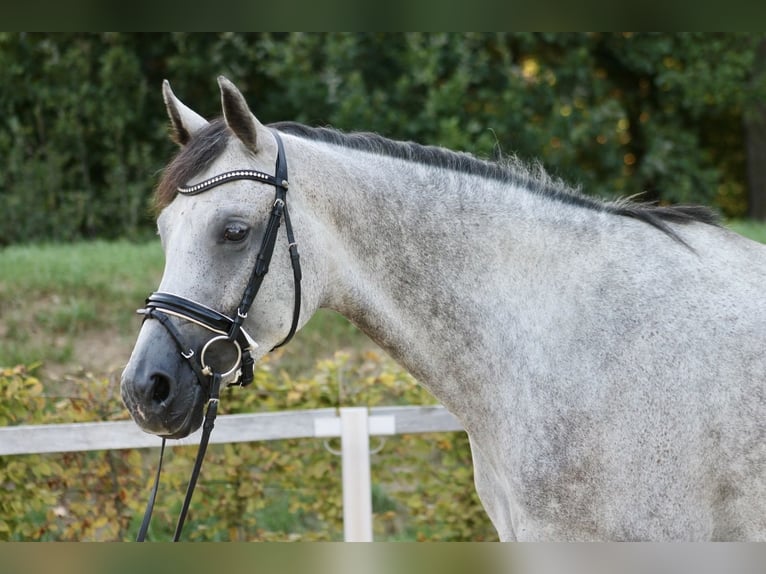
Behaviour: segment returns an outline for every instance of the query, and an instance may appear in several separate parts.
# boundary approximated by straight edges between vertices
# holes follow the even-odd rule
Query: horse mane
[[[623,199],[606,202],[583,194],[579,190],[548,174],[540,163],[526,164],[515,156],[508,156],[497,162],[482,160],[468,153],[451,151],[445,148],[389,139],[375,133],[363,132],[345,133],[335,129],[323,127],[311,127],[295,122],[278,122],[271,126],[279,131],[308,139],[424,164],[512,184],[549,197],[566,204],[602,211],[643,221],[657,228],[677,240],[683,242],[668,224],[673,223],[682,224],[696,222],[718,225],[719,219],[717,214],[705,206],[686,205],[666,206]]]
[[[451,151],[445,148],[389,139],[375,133],[363,132],[346,133],[328,127],[311,127],[295,122],[278,122],[269,126],[281,132],[307,139],[455,171],[511,184],[551,198],[566,204],[632,218],[649,224],[679,241],[683,242],[669,225],[697,222],[718,225],[718,216],[707,207],[689,205],[663,206],[624,199],[606,202],[583,194],[579,190],[548,174],[540,164],[525,164],[513,155],[496,162],[480,159],[468,153]],[[217,118],[192,136],[191,141],[177,153],[165,169],[156,189],[154,204],[159,211],[169,204],[177,194],[177,188],[210,166],[215,159],[220,156],[232,135],[222,118]]]

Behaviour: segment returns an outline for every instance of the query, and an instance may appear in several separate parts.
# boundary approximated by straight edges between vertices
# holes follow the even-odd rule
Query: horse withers
[[[766,248],[719,226],[708,209],[686,206],[668,207],[592,199],[513,159],[495,163],[440,148],[288,122],[262,126],[232,82],[220,77],[223,117],[209,122],[183,104],[164,83],[163,94],[180,151],[166,168],[157,189],[158,227],[166,257],[164,274],[147,312],[163,319],[145,321],[122,379],[122,396],[135,421],[147,431],[168,437],[184,437],[199,426],[207,393],[203,378],[217,368],[224,384],[246,378],[254,362],[297,330],[322,306],[343,314],[403,365],[461,421],[470,438],[477,491],[502,540],[766,540],[766,291]],[[255,280],[259,284],[245,312],[241,307]],[[301,273],[295,273],[295,246],[300,245]],[[280,182],[279,156],[286,162],[287,178]],[[238,171],[262,176],[235,177]]]

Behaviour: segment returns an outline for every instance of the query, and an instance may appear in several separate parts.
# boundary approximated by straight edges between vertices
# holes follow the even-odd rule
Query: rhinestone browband
[[[255,170],[235,170],[220,174],[193,185],[187,186],[180,186],[176,189],[182,194],[187,195],[194,195],[202,192],[214,187],[230,181],[245,179],[263,182],[278,187],[287,188],[288,184],[287,180],[277,181],[275,177],[269,174]]]

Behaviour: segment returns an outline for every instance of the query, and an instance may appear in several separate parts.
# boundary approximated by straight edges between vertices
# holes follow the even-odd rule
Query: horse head
[[[292,189],[288,195],[287,164],[280,136],[257,121],[239,90],[227,78],[219,77],[223,117],[209,122],[184,104],[173,94],[167,81],[163,84],[163,95],[179,152],[166,168],[157,189],[156,202],[161,210],[157,222],[166,261],[159,289],[147,299],[144,322],[121,381],[121,395],[134,420],[146,431],[170,438],[182,438],[200,427],[204,405],[209,397],[208,378],[216,373],[223,384],[250,381],[254,361],[290,337],[318,305],[300,297],[301,271],[289,217],[298,225],[303,219],[301,203]],[[316,274],[308,273],[303,286],[310,285]]]

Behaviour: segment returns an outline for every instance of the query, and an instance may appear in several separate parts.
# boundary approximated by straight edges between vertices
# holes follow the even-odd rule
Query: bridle
[[[286,203],[286,196],[288,187],[287,166],[283,144],[279,134],[272,130],[278,149],[274,176],[255,170],[244,169],[225,172],[193,185],[179,187],[177,192],[189,196],[196,195],[228,182],[246,179],[275,186],[275,199],[255,264],[234,316],[230,317],[195,301],[171,293],[155,292],[148,297],[145,308],[138,311],[148,319],[158,319],[169,332],[179,348],[184,358],[189,360],[200,380],[213,374],[210,366],[206,364],[205,355],[213,343],[220,341],[230,342],[236,349],[237,359],[231,367],[220,375],[225,378],[241,366],[238,380],[241,387],[251,383],[253,378],[253,360],[250,353],[257,345],[243,328],[243,323],[268,271],[282,218],[284,218],[294,278],[294,306],[291,326],[286,338],[274,348],[285,345],[294,335],[299,321],[301,298],[301,272],[299,256]],[[199,325],[212,332],[215,336],[208,340],[199,354],[199,365],[193,359],[196,353],[193,348],[185,344],[178,331],[168,327],[173,324],[159,318],[163,316],[172,315]]]
[[[182,357],[188,361],[207,397],[207,405],[199,449],[173,539],[179,539],[216,416],[221,380],[237,372],[234,384],[245,386],[252,382],[254,361],[250,353],[258,345],[245,330],[243,324],[268,271],[282,219],[284,220],[294,280],[294,305],[292,322],[288,334],[274,349],[282,346],[289,342],[295,334],[299,320],[301,303],[301,271],[299,255],[290,220],[286,202],[288,186],[287,167],[283,143],[278,133],[271,129],[277,144],[275,175],[249,169],[233,170],[215,176],[193,185],[178,187],[178,193],[189,196],[196,195],[228,182],[239,180],[252,180],[275,187],[275,197],[267,225],[254,266],[236,311],[231,317],[195,301],[167,292],[154,292],[147,298],[145,307],[137,311],[145,318],[159,321],[174,341]],[[188,344],[170,317],[179,318],[198,325],[214,334],[197,350]],[[206,360],[206,355],[214,344],[219,342],[232,344],[236,358],[228,369],[214,369]],[[165,445],[163,437],[158,469],[143,521],[136,540],[144,542],[157,493]]]

